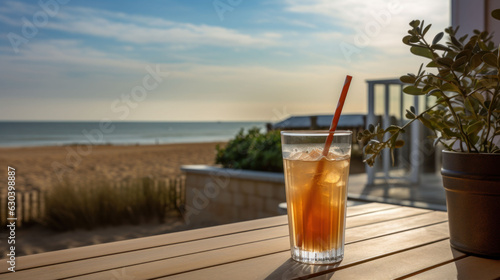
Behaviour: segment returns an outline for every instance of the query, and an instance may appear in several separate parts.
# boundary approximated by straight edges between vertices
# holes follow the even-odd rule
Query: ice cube
[[[333,151],[329,151],[328,156],[327,154],[327,159],[330,160],[340,160],[338,161],[346,159],[350,156],[348,155],[343,155]]]
[[[296,159],[300,160],[305,161],[310,161],[312,160],[310,154],[306,152],[302,152],[298,158]]]
[[[335,170],[328,172],[325,176],[324,181],[329,184],[335,184],[340,180],[341,176],[341,174]]]
[[[319,161],[322,157],[322,150],[318,148],[313,149],[309,151],[299,152],[291,152],[289,156],[288,155],[288,159],[292,160],[311,161]]]
[[[309,153],[309,158],[310,158],[309,160],[313,161],[320,160],[320,159],[322,155],[322,151],[318,148],[316,148],[312,150]]]
[[[313,153],[311,156],[311,153],[306,151],[307,152],[297,152],[293,153],[293,151],[288,158],[291,160],[292,160],[311,161],[315,159],[313,158],[316,157],[316,153]]]
[[[291,152],[289,156],[288,155],[288,159],[293,160],[299,160],[303,153],[301,152]]]

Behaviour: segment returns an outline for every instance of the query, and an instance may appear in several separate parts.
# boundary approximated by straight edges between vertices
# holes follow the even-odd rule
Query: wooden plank
[[[74,279],[109,279],[113,274],[121,273],[128,277],[145,278],[156,278],[219,265],[260,257],[265,255],[278,253],[280,257],[277,263],[263,263],[259,266],[253,266],[255,269],[252,275],[246,275],[250,278],[257,278],[262,279],[269,276],[273,279],[273,274],[281,275],[294,267],[297,263],[290,260],[289,245],[289,237],[284,237],[275,239],[229,247],[163,260],[119,268],[81,276]],[[339,266],[343,267],[378,258],[391,254],[445,239],[448,235],[448,223],[434,225],[363,241],[346,245],[345,259]],[[333,265],[324,265],[320,266],[306,266],[306,271],[312,268],[318,271],[330,271],[337,268]],[[235,271],[229,279],[242,279],[241,271]],[[296,277],[300,277],[307,274],[302,267]],[[218,270],[212,277],[219,277],[223,270]]]
[[[448,262],[466,255],[451,248],[449,244],[449,240],[444,240],[438,242],[399,253],[354,266],[316,277],[310,278],[315,280],[324,279],[369,279],[374,280],[381,279],[394,279],[413,272],[431,267],[437,264]],[[433,278],[436,279],[446,279],[444,278]]]
[[[25,256],[17,258],[17,263],[16,270],[20,271],[24,269],[32,268],[54,264],[86,259],[90,258],[138,250],[191,241],[201,239],[254,230],[269,227],[279,226],[287,224],[287,217],[285,215],[274,217],[254,220],[212,227],[167,234],[109,243],[76,248]],[[383,204],[379,203],[370,203],[347,208],[347,216],[356,215],[360,215],[364,213],[369,213],[390,208],[394,208],[394,205]],[[5,262],[6,258],[0,261]]]
[[[447,217],[446,213],[440,212],[434,212],[399,220],[393,220],[377,224],[376,228],[370,225],[346,230],[346,244],[350,243],[395,233],[434,224],[440,222],[446,221]],[[232,273],[241,272],[245,275],[252,275],[251,272],[256,267],[260,268],[274,265],[275,267],[279,267],[281,263],[286,261],[291,255],[287,251],[284,255],[280,254],[273,254],[253,259],[236,262],[180,274],[172,277],[172,279],[219,279],[219,272],[223,275],[227,274],[227,279]],[[287,271],[285,276],[295,275],[297,269],[312,269],[308,266],[305,267],[301,265],[297,266],[296,262],[290,260],[286,265]],[[350,247],[348,244],[345,252],[349,253]],[[449,247],[447,239],[444,243]],[[206,277],[210,275],[214,277]]]
[[[401,206],[381,203],[366,203],[368,204],[356,205],[358,206],[347,207],[347,216],[353,216],[370,213],[393,208],[397,208]]]
[[[315,280],[324,279],[368,279],[372,280],[383,279],[393,279],[402,275],[413,272],[417,269],[423,269],[431,266],[437,263],[445,262],[453,259],[455,251],[450,248],[448,240],[444,240],[403,252],[374,260],[345,268],[339,265],[339,269],[333,272],[310,278]],[[211,267],[203,270],[197,270],[159,279],[168,280],[177,280],[200,279],[212,280],[219,279],[230,279],[239,272],[243,275],[240,279],[291,279],[301,276],[320,273],[320,266],[310,266],[301,264],[294,261],[281,254],[273,254],[258,258],[232,263],[222,266]],[[276,265],[277,269],[273,271],[262,273],[258,273],[258,278],[254,272],[255,268],[267,267],[266,263],[274,263],[278,264],[282,261],[282,265]]]
[[[472,256],[467,257],[426,271],[408,278],[404,277],[400,279],[465,279],[500,279],[500,260],[496,260],[476,257]]]
[[[379,211],[362,215],[355,216],[351,218],[346,221],[347,228],[365,225],[385,221],[389,219],[396,219],[410,216],[414,215],[418,215],[432,212],[431,210],[427,210],[423,209],[407,207],[398,207],[390,209]]]
[[[382,235],[391,234],[416,228],[444,222],[448,220],[447,212],[436,211],[412,216],[376,223],[376,225],[370,224],[346,229],[346,243],[358,241],[371,238],[378,237]]]
[[[17,258],[19,266],[15,265],[18,271],[25,269],[78,260],[138,250],[186,242],[236,233],[250,231],[262,228],[273,227],[287,224],[287,216],[278,216],[269,218],[255,220],[212,227],[185,231],[167,234],[121,241],[62,250],[25,256]]]
[[[18,279],[23,276],[27,279],[55,279],[66,278],[74,276],[103,270],[107,270],[123,266],[127,266],[172,258],[179,256],[187,256],[188,259],[191,254],[213,250],[226,247],[230,247],[253,242],[270,240],[271,244],[277,237],[285,237],[288,241],[288,230],[287,226],[281,226],[247,232],[238,233],[183,243],[173,244],[168,246],[164,246],[122,253],[76,261],[66,263],[62,263],[25,270],[16,271],[15,275],[9,274],[2,275],[3,279]]]

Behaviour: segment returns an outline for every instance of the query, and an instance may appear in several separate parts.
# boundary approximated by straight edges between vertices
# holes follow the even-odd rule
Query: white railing
[[[376,179],[402,179],[414,184],[420,184],[421,165],[422,155],[420,146],[422,139],[421,125],[418,121],[411,124],[411,137],[407,137],[405,145],[409,145],[409,152],[405,155],[409,160],[409,171],[399,176],[391,176],[391,171],[396,168],[392,166],[390,153],[389,149],[385,149],[381,156],[383,176],[379,175],[379,162],[372,168],[366,166],[368,185],[373,185]],[[390,115],[391,101],[394,102],[394,96],[391,96],[390,91],[391,86],[399,89],[399,96],[395,99],[399,99],[399,118],[396,117],[398,125],[402,126],[406,122],[404,117],[405,113],[404,95],[403,91],[404,85],[399,79],[387,79],[385,80],[368,80],[368,108],[367,125],[377,123],[377,118],[375,112],[375,107],[376,99],[383,99],[384,112],[382,116],[382,127],[385,128],[391,125],[391,118],[395,117]],[[418,96],[413,96],[413,107],[414,105],[417,115],[420,109]],[[377,84],[383,86],[384,91],[375,93]],[[402,162],[404,156],[401,150],[398,154],[399,162]]]

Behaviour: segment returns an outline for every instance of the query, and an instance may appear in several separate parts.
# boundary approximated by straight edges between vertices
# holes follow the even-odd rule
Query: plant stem
[[[445,101],[447,104],[455,120],[455,121],[458,125],[461,136],[462,134],[463,139],[466,144],[467,148],[467,152],[470,153],[471,148],[468,137],[467,136],[463,130],[463,129],[460,118],[457,116],[455,111],[454,111],[450,101],[448,100],[450,99],[446,99]],[[461,143],[460,146],[463,151]]]
[[[422,117],[423,117],[423,115],[439,105],[441,105],[438,103],[428,108],[418,115],[403,126],[398,128],[398,129],[397,133],[395,133],[385,141],[380,143],[383,143],[383,146],[371,157],[376,157],[383,149],[387,147],[388,144],[394,136],[398,134],[416,120]]]
[[[496,102],[495,100],[499,93],[499,87],[497,86],[493,95],[490,105],[488,109],[487,118],[487,131],[485,136],[485,140],[487,143],[483,146],[488,147],[488,136],[490,134],[491,124],[491,116],[492,112],[495,107],[494,105]],[[495,135],[493,135],[489,146],[490,150],[491,151],[485,151],[490,153],[493,148],[493,139]]]

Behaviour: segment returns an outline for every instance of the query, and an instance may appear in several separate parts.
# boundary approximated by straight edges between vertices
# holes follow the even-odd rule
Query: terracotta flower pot
[[[442,174],[444,187],[446,191],[446,196],[449,222],[451,246],[461,251],[476,255],[493,258],[500,258],[500,154],[478,154],[443,151],[443,161]]]

